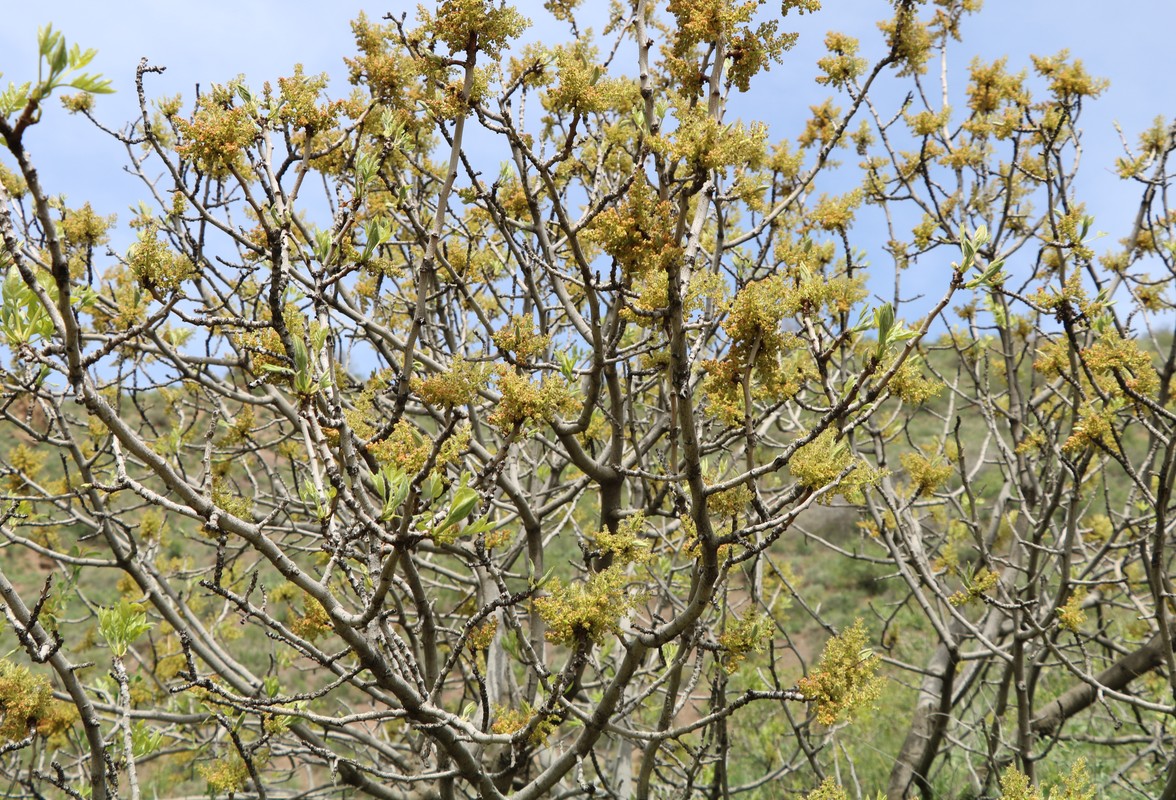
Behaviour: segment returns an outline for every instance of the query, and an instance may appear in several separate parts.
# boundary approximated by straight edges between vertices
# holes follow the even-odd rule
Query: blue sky
[[[34,76],[36,27],[51,21],[70,41],[100,50],[93,68],[113,80],[118,94],[99,98],[96,113],[106,124],[118,127],[135,115],[133,77],[140,56],[168,69],[147,84],[151,96],[182,92],[189,101],[197,82],[205,86],[245,73],[254,85],[290,73],[293,64],[301,61],[309,72],[330,72],[335,94],[347,93],[342,57],[354,51],[348,22],[364,9],[375,19],[387,12],[415,14],[416,2],[367,3],[357,0],[326,3],[303,0],[206,0],[200,4],[167,0],[98,3],[68,0],[50,3],[6,3],[5,23],[0,30],[0,68],[5,82]],[[1116,180],[1110,169],[1120,151],[1114,122],[1120,123],[1130,142],[1158,114],[1176,114],[1176,50],[1170,46],[1171,31],[1176,30],[1176,4],[1170,0],[988,0],[982,12],[964,21],[964,41],[951,56],[953,85],[961,92],[966,65],[974,54],[990,60],[1007,54],[1013,70],[1029,65],[1028,53],[1052,54],[1065,47],[1083,59],[1091,73],[1111,79],[1109,92],[1084,110],[1085,158],[1083,185],[1099,230],[1108,231],[1112,242],[1132,217],[1138,192]],[[824,32],[835,28],[861,37],[867,56],[881,51],[874,21],[887,15],[891,4],[883,0],[829,0],[820,15],[788,19],[784,26],[803,31],[800,45],[736,108],[753,110],[770,125],[773,139],[797,134],[808,105],[824,97],[826,91],[812,82]],[[119,146],[82,120],[69,118],[54,103],[27,141],[50,192],[65,192],[75,204],[90,199],[100,213],[124,212],[145,195],[135,179],[122,173],[124,158]],[[539,0],[518,3],[520,10],[538,20],[545,16]],[[535,29],[529,36],[548,39],[565,34],[548,27]]]

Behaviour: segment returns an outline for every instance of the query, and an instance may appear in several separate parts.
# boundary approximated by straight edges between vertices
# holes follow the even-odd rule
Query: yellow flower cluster
[[[793,455],[788,464],[792,476],[804,487],[815,490],[820,489],[834,482],[849,468],[848,474],[841,478],[836,492],[851,502],[862,502],[862,489],[875,483],[882,477],[882,473],[859,459],[855,461],[846,443],[837,439],[834,429],[827,429],[810,442],[797,450]],[[827,495],[825,500],[831,500],[831,496]]]
[[[447,371],[435,373],[424,379],[413,378],[413,392],[425,405],[452,408],[462,406],[474,401],[478,391],[485,385],[488,375],[488,367],[463,360],[455,360]]]
[[[180,134],[180,141],[176,147],[176,151],[214,179],[222,179],[244,168],[246,149],[255,142],[259,132],[258,126],[245,107],[230,104],[235,85],[217,87],[198,101],[197,108],[190,121],[176,117],[175,122]]]
[[[841,718],[847,718],[876,701],[880,697],[883,680],[875,674],[882,660],[867,648],[867,634],[862,620],[858,618],[853,625],[827,643],[816,669],[798,681],[797,687],[808,699],[816,704],[816,717],[822,724],[831,725]]]
[[[651,555],[649,544],[640,538],[646,522],[644,514],[638,513],[624,519],[617,527],[616,534],[603,529],[594,535],[596,546],[603,552],[612,554],[619,565],[644,563],[650,559]]]
[[[619,632],[619,621],[632,608],[633,600],[626,591],[625,578],[617,564],[589,577],[587,581],[564,586],[558,579],[552,581],[549,595],[535,600],[535,607],[548,626],[547,639],[555,644],[572,645],[584,638],[603,645],[606,635]]]
[[[0,709],[3,713],[0,723],[0,742],[5,743],[20,741],[33,732],[43,736],[49,736],[68,728],[77,716],[72,706],[53,700],[50,684],[45,677],[32,674],[29,669],[6,660],[0,660]]]
[[[920,453],[911,452],[900,454],[900,462],[908,474],[913,495],[929,494],[938,490],[950,479],[953,472],[953,466],[937,458],[929,459]]]
[[[739,620],[729,621],[725,630],[718,638],[718,643],[724,652],[723,669],[729,674],[736,672],[750,653],[762,653],[773,631],[773,622],[768,616],[752,613]]]
[[[548,420],[558,412],[568,413],[576,408],[577,404],[567,384],[562,378],[549,376],[537,383],[501,365],[498,370],[498,388],[501,394],[499,402],[487,418],[490,424],[504,432],[510,431],[516,424]]]
[[[127,263],[133,275],[146,290],[168,293],[178,290],[184,281],[192,277],[196,269],[188,258],[172,250],[165,241],[160,238],[158,229],[152,226],[140,231],[137,243],[131,246],[127,254]]]

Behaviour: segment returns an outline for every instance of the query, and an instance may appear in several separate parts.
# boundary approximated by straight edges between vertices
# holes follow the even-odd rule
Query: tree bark
[[[1032,720],[1032,731],[1039,736],[1047,736],[1056,733],[1065,721],[1095,702],[1100,689],[1122,690],[1137,678],[1159,667],[1164,661],[1163,644],[1165,637],[1158,633],[1139,649],[1122,657],[1095,677],[1096,685],[1081,683],[1068,690],[1047,705],[1042,713]]]
[[[887,793],[888,800],[903,800],[913,784],[925,781],[925,776],[936,754],[950,715],[950,710],[956,667],[958,663],[958,651],[940,643],[927,667],[927,671],[921,685],[911,725],[891,773]]]

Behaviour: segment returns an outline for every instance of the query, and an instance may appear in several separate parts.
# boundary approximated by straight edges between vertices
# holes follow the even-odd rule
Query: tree
[[[973,0],[900,1],[880,27],[886,52],[869,64],[852,38],[830,33],[820,78],[846,105],[819,104],[794,143],[727,116],[728,99],[786,56],[788,14],[817,11],[814,0],[785,0],[777,20],[757,3],[689,0],[614,5],[600,47],[583,35],[572,0],[545,4],[574,37],[570,44],[512,46],[527,24],[518,10],[484,0],[444,0],[415,19],[356,20],[350,96],[329,100],[324,76],[294,75],[257,88],[241,79],[195,96],[148,100],[153,64],[136,70],[141,119],[115,132],[144,188],[130,246],[110,246],[114,222],[43,187],[26,146],[50,94],[87,117],[108,83],[82,71],[93,56],[42,30],[39,79],[0,95],[2,282],[4,468],[1,583],[12,653],[0,663],[0,735],[10,796],[110,797],[206,788],[215,795],[290,797],[355,792],[387,798],[830,796],[885,790],[889,797],[1033,796],[1033,782],[1064,780],[1067,798],[1125,791],[1176,798],[1171,718],[1176,680],[1170,583],[1176,353],[1167,288],[1176,268],[1167,185],[1176,129],[1158,121],[1116,165],[1140,190],[1139,216],[1118,247],[1096,258],[1088,215],[1074,189],[1081,107],[1104,87],[1065,55],[1033,58],[1031,75],[999,61],[970,65],[966,108],[950,110],[925,77],[929,61],[956,40]],[[903,278],[916,268],[938,276],[932,304],[904,301]],[[870,89],[892,74],[912,87],[907,101],[887,109]],[[893,297],[874,297],[880,268],[893,274]]]

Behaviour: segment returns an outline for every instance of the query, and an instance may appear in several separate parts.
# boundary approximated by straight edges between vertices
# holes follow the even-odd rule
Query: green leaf
[[[384,476],[383,469],[379,472],[375,473],[371,473],[369,477],[377,494],[382,498],[386,497],[388,493],[388,488],[386,480]]]
[[[535,588],[541,588],[548,584],[553,576],[555,569],[554,565],[546,571],[538,580],[531,585]]]
[[[148,622],[146,612],[142,606],[123,600],[116,606],[98,609],[99,631],[117,658],[125,655],[130,644],[153,627],[153,623]]]
[[[15,267],[10,267],[6,272],[4,281],[0,289],[0,332],[10,344],[21,344],[30,343],[37,339],[49,339],[53,334],[54,330],[51,318],[39,299],[26,284]],[[56,296],[55,287],[51,284],[51,279],[45,278],[41,282],[51,299]]]
[[[364,152],[355,157],[356,195],[363,196],[366,192],[367,188],[375,178],[379,169],[379,161],[377,155],[371,152]]]
[[[486,532],[490,530],[494,527],[486,515],[477,519],[465,527],[463,533],[468,536],[475,536]]]
[[[961,240],[962,262],[962,269],[966,270],[970,268],[974,260],[975,254],[975,249],[972,243],[966,237]]]
[[[319,327],[312,330],[311,337],[311,342],[312,348],[316,353],[322,350],[330,333],[329,329],[325,327]]]
[[[100,76],[94,76],[85,74],[73,79],[67,86],[86,92],[93,94],[110,94],[114,92],[111,81]]]
[[[1004,263],[1004,259],[998,259],[990,264],[980,275],[964,284],[965,288],[974,289],[983,286],[990,286],[1004,281],[1005,275],[1002,271]]]
[[[160,748],[164,735],[162,731],[154,730],[142,722],[137,722],[132,729],[132,756],[137,759],[155,752]]]
[[[315,232],[315,237],[313,245],[312,245],[315,257],[320,263],[326,266],[331,255],[333,246],[332,237],[329,231],[325,230],[319,230]]]
[[[361,262],[367,262],[382,244],[388,240],[391,232],[391,225],[385,218],[376,218],[365,223],[365,243],[363,253],[360,259]]]
[[[31,89],[31,82],[26,82],[20,86],[10,83],[7,89],[2,93],[0,93],[0,114],[8,115],[21,109],[27,104]]]
[[[39,54],[44,57],[47,57],[55,46],[57,40],[61,38],[60,32],[53,31],[52,24],[38,28],[38,34]]]
[[[296,371],[300,373],[306,371],[309,366],[309,353],[305,344],[301,339],[295,338],[293,341],[293,351],[292,355]]]
[[[435,500],[444,491],[445,485],[443,480],[435,475],[431,475],[425,485],[424,496],[430,500]]]
[[[479,499],[478,492],[469,486],[463,486],[456,491],[446,516],[437,532],[443,531],[468,516],[475,507]]]
[[[406,499],[410,488],[410,483],[406,474],[403,471],[397,470],[394,474],[394,481],[390,495],[390,501],[393,509],[399,508]]]
[[[875,310],[875,327],[877,331],[877,346],[876,351],[877,357],[881,358],[884,354],[891,341],[891,334],[895,320],[893,307],[888,302]]]
[[[83,68],[89,64],[97,54],[97,50],[92,48],[82,51],[79,45],[75,44],[70,47],[69,56],[69,67],[75,70]]]
[[[58,43],[49,59],[51,71],[51,75],[57,76],[64,72],[68,65],[68,52],[63,38]]]
[[[569,382],[573,381],[575,374],[576,361],[572,356],[565,352],[561,352],[558,356],[560,363],[561,375]]]

